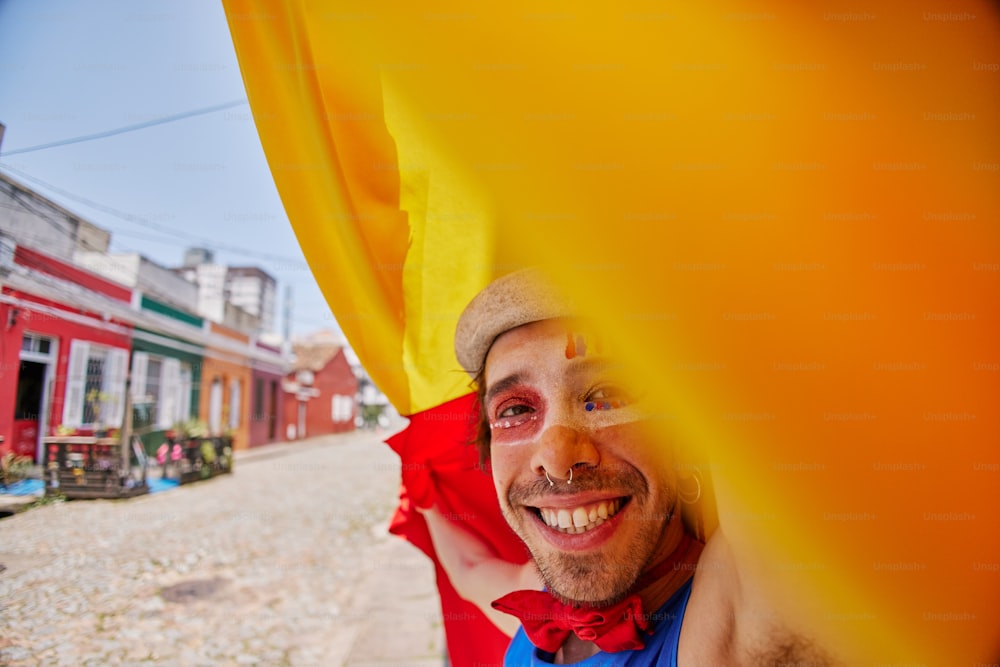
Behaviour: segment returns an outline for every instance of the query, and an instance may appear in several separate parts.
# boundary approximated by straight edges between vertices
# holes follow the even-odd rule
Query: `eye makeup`
[[[503,418],[489,424],[490,430],[506,429],[515,428],[531,421],[537,421],[538,417],[535,413],[530,415],[521,415],[511,418]]]
[[[499,444],[516,444],[529,438],[536,432],[535,426],[541,423],[540,415],[544,412],[545,403],[538,393],[519,384],[514,383],[497,391],[491,402],[489,409],[490,417],[489,426],[493,441]]]
[[[622,408],[627,406],[628,402],[624,400],[615,400],[613,401],[589,401],[584,404],[584,410],[587,412]]]

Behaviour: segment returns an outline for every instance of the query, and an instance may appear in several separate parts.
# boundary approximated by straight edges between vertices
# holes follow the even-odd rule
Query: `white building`
[[[259,334],[274,332],[276,297],[276,280],[259,267],[231,267],[214,263],[213,252],[204,248],[192,248],[185,251],[183,268],[175,269],[177,273],[198,286],[198,303],[197,312],[210,320],[218,322],[230,322],[232,318],[231,310],[234,306],[249,315],[254,321],[253,329]],[[239,328],[247,328],[233,322]]]
[[[110,243],[110,232],[87,221],[36,193],[4,174],[0,173],[0,205],[3,209],[1,231],[19,244],[44,250],[47,254],[64,261],[72,262],[75,251],[106,251]]]
[[[259,332],[275,332],[276,280],[258,267],[229,267],[226,279],[229,298],[230,302],[260,319]]]
[[[77,251],[73,257],[73,261],[80,266],[130,287],[136,288],[156,299],[193,312],[198,302],[198,287],[173,271],[160,265],[137,253],[112,253]]]

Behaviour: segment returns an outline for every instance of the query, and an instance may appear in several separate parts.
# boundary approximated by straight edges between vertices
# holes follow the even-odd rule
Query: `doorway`
[[[39,462],[41,437],[43,436],[49,408],[52,372],[56,351],[55,341],[50,338],[26,333],[22,339],[19,369],[16,392],[12,450],[16,454],[29,457]]]
[[[268,442],[274,442],[277,436],[278,408],[278,382],[273,379],[270,383],[270,399],[268,407]]]

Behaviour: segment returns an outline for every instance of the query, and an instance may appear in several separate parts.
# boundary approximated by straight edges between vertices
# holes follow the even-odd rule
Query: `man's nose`
[[[561,424],[556,424],[549,427],[542,433],[532,457],[531,464],[532,470],[540,477],[547,475],[551,481],[569,480],[571,468],[582,465],[595,468],[600,462],[600,454],[589,433],[582,429]]]

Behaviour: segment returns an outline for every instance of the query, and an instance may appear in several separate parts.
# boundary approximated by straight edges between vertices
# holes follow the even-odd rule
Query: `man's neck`
[[[568,665],[576,663],[586,659],[601,651],[593,642],[581,640],[574,634],[570,634],[568,638],[556,653],[554,659],[554,664],[563,664]]]
[[[646,611],[652,612],[658,609],[672,597],[694,573],[703,545],[692,539],[686,540],[683,523],[678,513],[666,526],[660,547],[650,560],[649,565],[640,576],[633,592],[638,594]]]
[[[663,539],[650,561],[650,564],[637,580],[638,590],[633,589],[632,593],[637,593],[641,599],[644,613],[653,613],[665,604],[694,573],[703,545],[695,540],[686,541],[683,524],[678,513],[665,527]],[[579,639],[576,635],[571,633],[555,655],[554,664],[573,664],[598,653],[600,649],[592,642]]]

